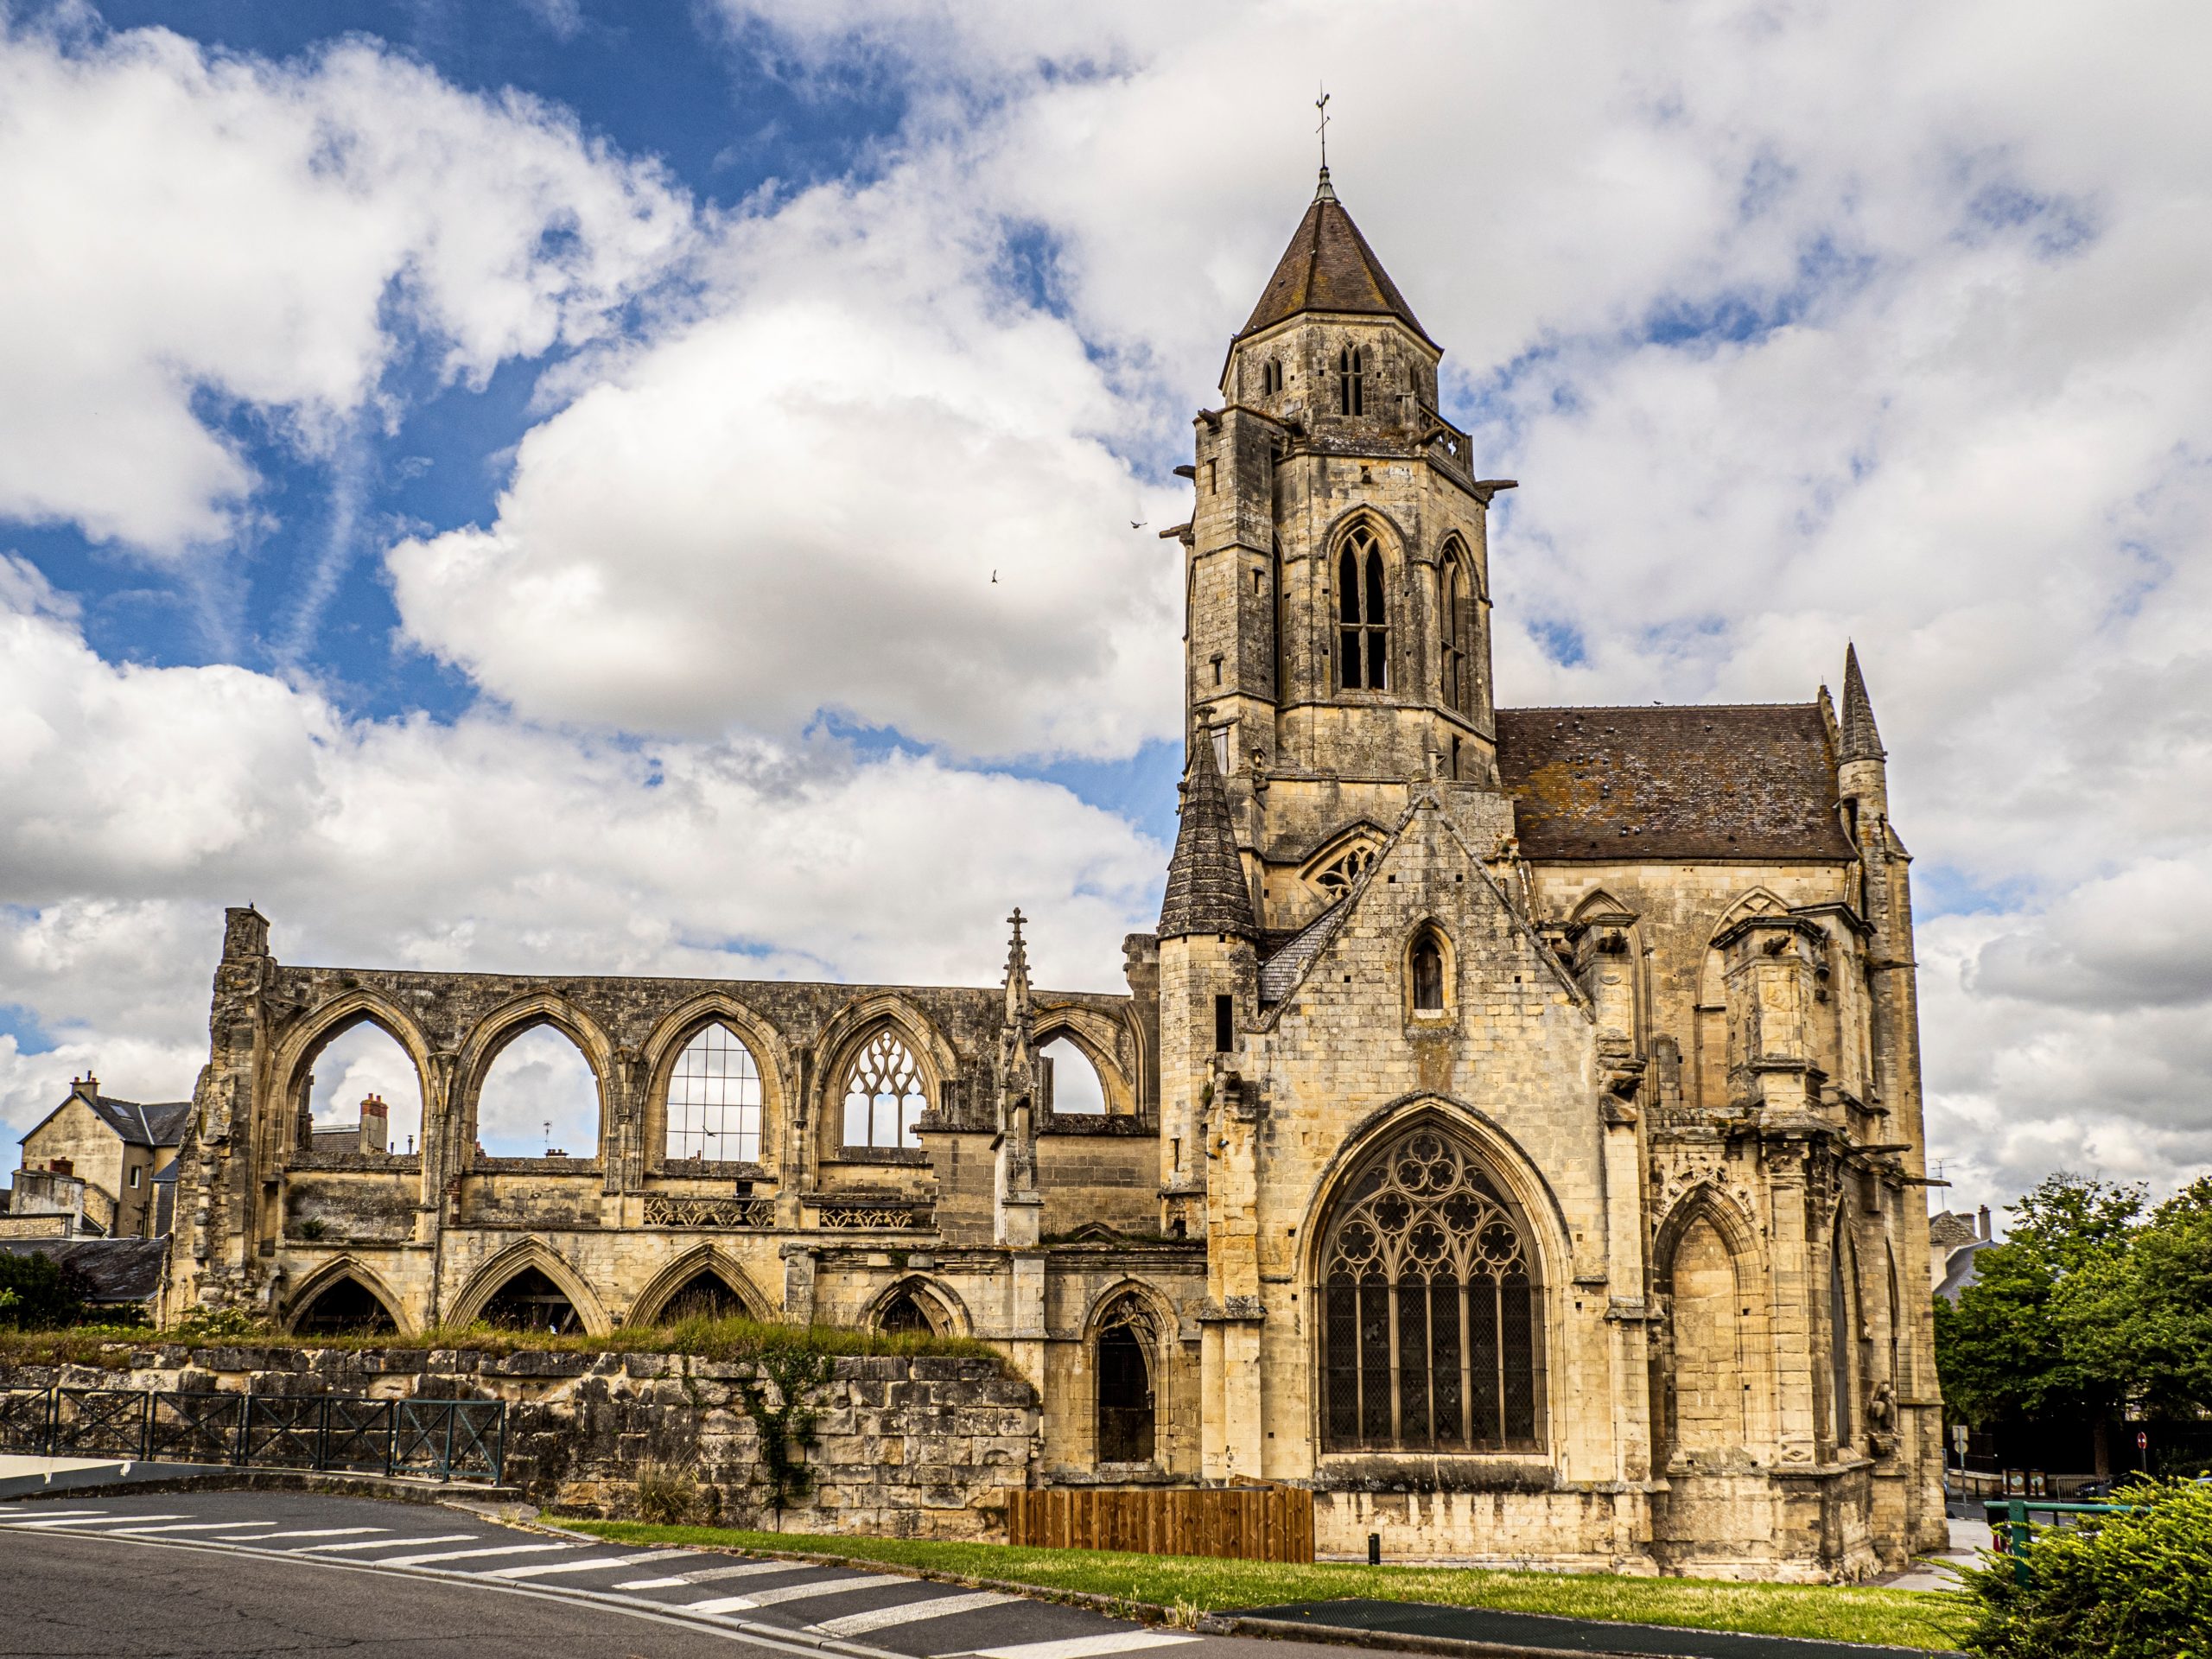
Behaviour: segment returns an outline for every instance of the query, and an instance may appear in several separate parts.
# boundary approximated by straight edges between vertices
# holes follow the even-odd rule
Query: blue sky
[[[1715,3],[1588,29],[1510,6],[1040,7],[932,0],[487,0],[477,4],[17,6],[0,35],[0,208],[30,254],[0,272],[0,1119],[20,1130],[81,1067],[149,1098],[189,1089],[220,906],[259,901],[289,959],[985,982],[1019,901],[1047,981],[1110,988],[1123,932],[1149,919],[1174,818],[1179,590],[1173,543],[1189,419],[1311,191],[1313,82],[1329,78],[1337,187],[1446,355],[1443,396],[1490,473],[1522,480],[1492,525],[1498,679],[1508,703],[1804,700],[1858,641],[1891,750],[1900,829],[1918,858],[1932,1134],[1963,1195],[2001,1196],[2063,1165],[2166,1183],[2212,1161],[2203,798],[2211,320],[2194,280],[2212,246],[2188,7],[1768,9]]]

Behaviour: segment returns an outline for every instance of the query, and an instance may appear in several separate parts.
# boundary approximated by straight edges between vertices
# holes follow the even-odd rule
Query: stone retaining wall
[[[507,1400],[505,1481],[543,1505],[611,1518],[637,1516],[640,1468],[659,1464],[698,1484],[694,1518],[736,1526],[776,1526],[763,1482],[759,1430],[741,1403],[740,1385],[755,1369],[674,1355],[523,1352],[502,1357],[468,1351],[388,1349],[356,1351],[267,1346],[187,1349],[166,1345],[118,1351],[114,1364],[0,1367],[0,1387],[90,1387]],[[1041,1415],[1034,1390],[988,1358],[868,1357],[836,1359],[830,1378],[816,1393],[817,1444],[801,1454],[813,1487],[779,1518],[785,1531],[980,1540],[1003,1538],[1002,1489],[1032,1484],[1041,1444]]]

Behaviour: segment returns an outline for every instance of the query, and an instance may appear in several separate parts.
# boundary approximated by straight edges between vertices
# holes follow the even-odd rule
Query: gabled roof
[[[1168,870],[1157,937],[1162,939],[1202,933],[1233,934],[1250,939],[1258,933],[1247,880],[1237,848],[1225,788],[1215,764],[1211,741],[1202,732],[1194,737],[1175,848]]]
[[[126,1144],[156,1148],[180,1146],[191,1105],[189,1101],[143,1103],[100,1096],[86,1102],[94,1111],[120,1135]]]
[[[1624,708],[1501,709],[1497,711],[1497,763],[1503,788],[1515,798],[1520,850],[1531,861],[1747,860],[1849,860],[1854,853],[1839,823],[1834,757],[1818,703]]]
[[[1315,197],[1238,338],[1249,336],[1304,312],[1393,315],[1432,345],[1404,298],[1334,194],[1325,167]]]

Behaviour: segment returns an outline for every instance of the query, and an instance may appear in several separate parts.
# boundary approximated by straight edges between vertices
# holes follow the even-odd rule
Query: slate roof
[[[1300,931],[1288,935],[1272,935],[1267,942],[1274,946],[1259,966],[1259,998],[1262,1006],[1272,1006],[1283,1001],[1330,936],[1344,901],[1340,899]]]
[[[1847,860],[1854,855],[1839,822],[1834,756],[1818,703],[1624,708],[1501,709],[1497,711],[1498,768],[1506,791],[1515,797],[1520,849],[1531,861],[1679,859]]]
[[[126,1144],[154,1147],[168,1147],[181,1145],[191,1105],[189,1101],[142,1103],[99,1095],[86,1103],[103,1120],[118,1131]]]
[[[1333,192],[1324,168],[1318,193],[1285,251],[1239,337],[1252,334],[1306,311],[1391,315],[1400,319],[1427,341],[1429,337]]]
[[[1168,870],[1158,933],[1160,939],[1200,933],[1227,933],[1253,938],[1257,933],[1248,885],[1237,849],[1225,788],[1215,763],[1211,741],[1202,733],[1192,741],[1192,759],[1185,785],[1176,844]]]
[[[44,1254],[60,1264],[75,1268],[90,1285],[88,1300],[99,1304],[144,1302],[158,1291],[169,1239],[124,1237],[66,1240],[0,1240],[0,1249],[14,1254]]]

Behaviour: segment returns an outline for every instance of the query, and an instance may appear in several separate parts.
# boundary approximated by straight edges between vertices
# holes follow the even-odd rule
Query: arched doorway
[[[1542,1307],[1536,1261],[1524,1224],[1471,1149],[1442,1126],[1427,1122],[1394,1136],[1359,1163],[1336,1200],[1324,1230],[1319,1261],[1323,1441],[1327,1451],[1469,1452],[1541,1449],[1543,1414]]]
[[[876,1317],[877,1328],[885,1334],[932,1334],[934,1327],[918,1300],[910,1290],[902,1289],[882,1305]]]
[[[315,1336],[397,1334],[397,1326],[391,1313],[377,1297],[355,1278],[345,1275],[321,1290],[293,1322],[294,1333]]]
[[[581,1316],[565,1293],[543,1271],[533,1267],[524,1268],[505,1281],[486,1303],[480,1318],[484,1324],[499,1328],[549,1332],[556,1335],[580,1332],[584,1327]]]
[[[1151,1324],[1134,1299],[1124,1298],[1106,1313],[1096,1338],[1095,1355],[1096,1385],[1096,1427],[1099,1463],[1147,1463],[1156,1457],[1155,1401],[1148,1347]]]

